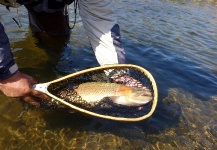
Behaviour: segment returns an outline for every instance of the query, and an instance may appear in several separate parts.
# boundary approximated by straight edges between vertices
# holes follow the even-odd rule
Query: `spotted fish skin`
[[[134,88],[115,83],[95,82],[87,82],[79,85],[75,90],[80,97],[84,100],[89,103],[102,101],[103,98],[108,97],[115,103],[117,104],[129,106],[138,106],[143,105],[149,102],[153,99],[152,95],[150,91],[139,88]]]

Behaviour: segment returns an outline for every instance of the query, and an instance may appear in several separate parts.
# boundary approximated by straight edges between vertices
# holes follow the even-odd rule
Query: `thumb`
[[[39,82],[32,77],[27,75],[26,76],[27,80],[31,83],[29,84],[37,84]]]
[[[32,96],[36,97],[42,100],[49,100],[52,98],[50,97],[46,94],[43,93],[36,90],[32,90],[31,95],[32,93]]]

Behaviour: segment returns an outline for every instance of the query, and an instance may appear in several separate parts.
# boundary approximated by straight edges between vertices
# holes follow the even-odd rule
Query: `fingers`
[[[36,90],[32,90],[31,94],[26,96],[22,97],[23,100],[32,105],[38,107],[40,107],[40,101],[43,100],[51,100],[51,98],[45,94],[37,91]]]
[[[50,97],[43,93],[35,90],[31,90],[29,94],[27,95],[31,95],[33,97],[37,98],[41,100],[49,100],[50,98]],[[30,89],[31,88],[33,84],[37,84],[38,82],[32,77],[26,74],[22,74],[28,81],[30,85]]]
[[[37,84],[38,83],[35,79],[31,77],[31,78],[28,79],[31,84]]]
[[[38,83],[34,78],[30,76],[20,72],[17,72],[17,73],[10,77],[0,82],[0,89],[6,96],[10,97],[14,97],[18,98],[19,97],[23,99],[25,101],[35,106],[40,106],[40,100],[46,100],[50,99],[47,95],[40,92],[36,91],[32,89],[32,85]]]
[[[32,77],[28,75],[24,74],[25,78],[32,84],[37,84],[38,82]]]
[[[32,105],[39,107],[40,105],[40,103],[36,101],[35,100],[32,96],[24,96],[26,97],[22,97],[22,99]]]
[[[39,107],[40,105],[40,101],[45,100],[51,100],[51,98],[47,95],[43,93],[36,90],[34,90],[32,89],[30,93],[24,98],[23,97],[24,101],[25,101],[32,105]],[[34,84],[37,84],[37,81],[30,77],[29,79],[28,77],[28,79],[32,85],[31,86]],[[38,101],[35,100],[37,99]]]
[[[22,97],[23,100],[35,106],[40,106],[40,102],[36,101],[36,99],[40,101],[41,100],[50,100],[51,98],[45,94],[43,93],[32,89],[32,85],[35,84],[39,83],[32,77],[26,74],[19,72],[18,71],[18,76],[20,76],[25,79],[27,80],[27,84],[29,85],[29,90],[30,91],[26,92],[25,96]]]
[[[32,90],[31,95],[40,99],[41,100],[50,100],[51,98],[47,95],[41,92],[34,90]]]

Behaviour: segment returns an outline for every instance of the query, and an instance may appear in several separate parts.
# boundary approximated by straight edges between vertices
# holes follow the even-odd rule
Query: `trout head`
[[[133,89],[132,88],[131,92],[130,92],[126,95],[110,98],[114,101],[113,102],[121,105],[132,106],[140,106],[145,104],[153,100],[153,97],[150,91],[148,90],[141,89],[137,88]]]

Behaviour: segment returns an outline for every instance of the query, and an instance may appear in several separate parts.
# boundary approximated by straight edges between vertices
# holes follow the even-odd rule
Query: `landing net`
[[[49,85],[47,89],[49,93],[49,95],[53,97],[56,101],[68,106],[72,108],[87,114],[99,117],[113,120],[126,121],[137,121],[145,119],[150,116],[154,111],[156,107],[157,101],[157,87],[155,82],[153,78],[149,72],[143,68],[133,65],[121,64],[116,65],[111,65],[93,68],[74,73],[74,74],[52,81]],[[147,90],[151,92],[152,100],[148,103],[143,105],[137,106],[127,106],[114,103],[109,97],[105,97],[99,101],[92,102],[88,102],[82,99],[81,97],[75,90],[79,85],[88,82],[93,82],[112,83],[116,83],[130,86],[133,81],[132,85],[141,86]],[[136,80],[140,85],[134,84]],[[115,80],[120,79],[122,80]]]

